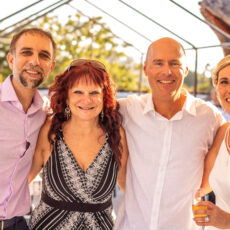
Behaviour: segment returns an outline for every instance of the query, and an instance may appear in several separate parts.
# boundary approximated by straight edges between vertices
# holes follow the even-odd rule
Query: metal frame
[[[141,54],[140,61],[141,66],[140,70],[139,79],[138,90],[138,94],[140,95],[142,91],[142,86],[143,70],[142,65],[143,63],[143,59],[144,53],[141,51],[136,47],[132,44],[126,41],[122,38],[117,36],[117,35],[112,32],[112,34],[116,37],[120,39],[124,42],[131,45],[132,47],[133,48]],[[138,32],[126,24],[117,19],[107,12],[103,10],[87,0],[83,0],[85,1],[92,6],[109,16],[121,24],[125,26],[129,29],[141,36],[149,41],[152,41],[150,40],[144,36],[143,36]],[[88,16],[83,13],[70,4],[68,4],[70,7],[74,9],[80,13],[84,16],[90,19],[92,18]],[[104,25],[99,24],[102,26]]]
[[[1,19],[0,18],[0,22],[1,22],[11,17],[16,15],[16,14],[20,13],[25,10],[45,0],[40,0],[23,8],[9,15],[8,16]]]
[[[64,2],[63,1],[64,0],[60,0],[52,4],[47,7],[43,8],[43,9],[38,11],[15,23],[10,25],[5,28],[1,30],[0,31],[0,38],[4,38],[17,31],[29,24],[38,19],[45,16],[47,14],[57,9],[62,6],[67,4],[73,0],[68,0]],[[31,20],[30,20],[23,24],[17,27],[9,32],[5,33],[6,34],[1,35],[1,33],[7,30],[12,27],[16,26],[16,25],[21,23],[29,19],[29,18],[34,16],[37,15],[43,11],[48,9],[60,3],[62,2],[63,2],[63,3],[51,9]],[[8,18],[17,14],[21,12],[19,10],[11,15],[10,15],[5,18]],[[25,7],[22,11],[26,9],[30,7],[30,6]],[[33,6],[31,5],[35,5],[34,4],[30,5]],[[37,1],[36,4],[38,3]]]
[[[194,83],[194,97],[197,93],[197,70],[198,54],[198,50],[201,49],[211,48],[218,47],[230,47],[230,43],[227,42],[216,45],[209,46],[197,47],[189,41],[180,36],[146,15],[142,12],[139,11],[122,0],[117,0],[134,11],[165,30],[178,38],[186,43],[191,47],[185,49],[188,50],[195,50],[195,60]],[[16,31],[22,28],[41,17],[43,17],[47,14],[62,6],[68,4],[70,7],[75,8],[68,3],[74,0],[69,0],[55,7],[41,15],[40,15],[33,19],[23,24],[9,32],[2,35],[1,34],[3,32],[14,26],[27,20],[31,17],[37,15],[43,11],[63,1],[61,0],[57,2],[19,21],[7,27],[0,31],[0,37],[0,38],[4,38]],[[172,3],[180,8],[200,21],[204,23],[230,40],[230,35],[220,29],[211,23],[205,21],[194,14],[184,7],[179,4],[173,0],[168,0]],[[83,0],[86,2],[112,18],[121,24],[134,32],[150,42],[152,41],[138,31],[121,21],[99,7],[88,0]],[[0,18],[0,22],[1,22],[39,3],[45,0],[40,0],[33,3],[1,19]],[[132,44],[117,36],[120,39],[129,44],[131,44],[134,49],[141,53],[141,67],[143,63],[143,55],[144,53],[137,48]],[[140,73],[140,77],[139,90],[141,91],[142,69]]]
[[[225,46],[229,46],[228,43],[218,45],[202,47],[197,47],[187,40],[183,38],[177,34],[167,28],[149,17],[136,9],[128,4],[121,0],[117,0],[120,2],[136,12],[149,20],[170,33],[182,40],[191,46],[192,46],[192,48],[188,48],[185,50],[194,50],[195,52],[195,62],[194,81],[194,96],[198,95],[197,94],[197,72],[198,54],[198,49],[200,49],[211,48],[221,46],[219,47]],[[182,9],[183,10],[196,18],[220,33],[229,39],[230,39],[230,35],[229,35],[214,25],[205,21],[194,14],[179,4],[172,0],[168,0],[171,2]]]

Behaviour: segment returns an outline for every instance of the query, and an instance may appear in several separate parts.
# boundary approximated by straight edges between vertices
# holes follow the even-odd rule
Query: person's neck
[[[101,128],[98,123],[98,121],[97,119],[88,121],[81,120],[79,119],[74,119],[72,116],[69,121],[65,123],[63,129],[67,129],[72,132],[81,136],[84,136],[91,135],[96,132],[97,132],[102,129]]]
[[[29,108],[32,103],[33,98],[37,89],[38,88],[32,89],[26,88],[18,82],[16,80],[12,79],[12,84],[14,88],[16,94],[19,100],[22,105],[24,111],[26,114]]]
[[[184,103],[186,99],[186,95],[181,94],[179,98],[170,100],[164,100],[158,101],[160,100],[154,100],[153,98],[154,108],[155,106],[155,111],[159,113],[162,116],[168,119],[169,120],[178,112],[182,110]]]

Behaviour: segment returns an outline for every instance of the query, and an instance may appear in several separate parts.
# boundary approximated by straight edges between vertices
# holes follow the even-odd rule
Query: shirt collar
[[[196,105],[194,99],[195,101],[195,97],[189,93],[186,89],[183,89],[183,93],[187,94],[186,95],[186,99],[182,109],[182,111],[185,111],[190,114],[194,116],[196,116]]]
[[[13,75],[9,75],[6,80],[2,83],[2,87],[1,100],[2,101],[20,102],[17,96],[11,81]],[[43,100],[41,96],[37,90],[33,98],[33,102],[31,106],[32,109],[33,107],[33,110],[41,109],[43,106]]]
[[[16,94],[11,81],[12,75],[11,75],[9,76],[8,76],[6,80],[2,83],[2,90],[1,97],[1,101],[14,101],[19,102],[19,101]]]
[[[194,116],[196,115],[196,108],[194,102],[195,97],[191,95],[186,89],[182,89],[182,93],[186,95],[186,99],[184,104],[182,108],[182,112],[184,112],[184,111]],[[145,104],[143,113],[145,114],[151,111],[152,111],[155,117],[156,113],[152,99],[152,94],[148,94],[146,100],[146,104]]]
[[[147,94],[146,97],[146,104],[145,102],[143,113],[146,114],[151,111],[153,111],[153,112],[155,116],[156,111],[155,113],[155,110],[152,98],[152,94]]]

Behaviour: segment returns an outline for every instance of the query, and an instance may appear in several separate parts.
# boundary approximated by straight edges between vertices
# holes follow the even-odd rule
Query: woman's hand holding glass
[[[207,202],[202,200],[206,200],[205,190],[203,189],[199,189],[193,193],[193,201],[192,208],[194,217],[194,221],[199,225],[202,226],[206,226],[202,224],[205,223],[207,223],[209,220],[208,213],[207,215],[208,207],[205,202]]]
[[[193,207],[193,213],[194,217],[193,219],[199,227],[200,226],[214,226],[221,229],[226,229],[230,228],[230,213],[228,213],[224,211],[210,201],[205,201],[205,194],[203,190],[198,190],[195,194],[194,198]]]
[[[197,210],[193,212],[194,214],[194,220],[198,226],[215,226],[216,228],[225,229],[229,229],[230,227],[230,213],[228,213],[224,211],[217,206],[211,202],[207,201],[201,201],[196,204],[199,206],[206,206],[207,208],[208,209],[203,209]],[[196,214],[202,214],[207,216],[205,217],[195,217]],[[205,218],[208,217],[208,221],[205,221]]]

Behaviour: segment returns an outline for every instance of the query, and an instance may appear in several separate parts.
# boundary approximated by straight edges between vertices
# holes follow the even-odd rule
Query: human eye
[[[95,91],[90,92],[91,95],[96,95],[100,94],[100,92],[95,90]]]
[[[39,56],[44,59],[50,59],[50,55],[46,53],[40,53]]]
[[[222,85],[227,84],[228,84],[228,80],[224,79],[221,79],[219,82],[219,84],[224,84]]]
[[[28,56],[32,55],[32,51],[27,50],[23,50],[22,52],[21,50],[21,54],[24,56]]]
[[[159,60],[155,60],[154,62],[153,60],[153,64],[156,66],[162,66],[163,64],[163,62]]]
[[[169,64],[173,67],[179,67],[180,65],[180,63],[175,61],[174,61]]]
[[[72,93],[76,94],[80,94],[78,95],[83,94],[80,90],[76,90]]]

